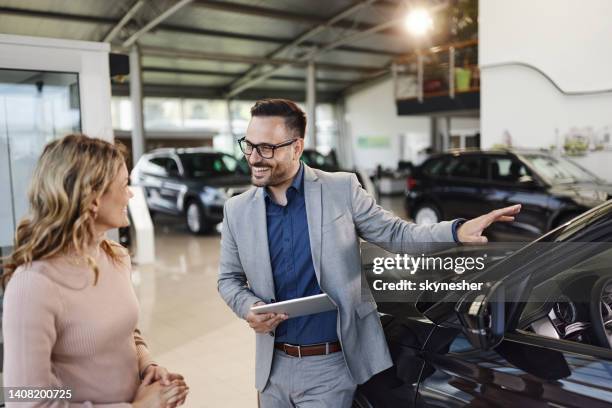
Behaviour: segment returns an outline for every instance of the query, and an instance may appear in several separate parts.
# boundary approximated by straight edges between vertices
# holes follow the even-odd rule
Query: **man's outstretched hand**
[[[457,237],[460,243],[485,243],[488,241],[486,236],[482,235],[483,231],[494,222],[509,222],[514,221],[515,215],[519,213],[521,209],[521,204],[515,205],[495,210],[481,216],[465,222],[457,229]]]

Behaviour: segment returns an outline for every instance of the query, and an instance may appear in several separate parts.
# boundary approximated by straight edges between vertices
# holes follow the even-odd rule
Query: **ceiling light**
[[[414,35],[418,36],[422,36],[433,28],[433,21],[431,16],[426,9],[414,9],[408,13],[405,19],[405,25],[406,29]]]

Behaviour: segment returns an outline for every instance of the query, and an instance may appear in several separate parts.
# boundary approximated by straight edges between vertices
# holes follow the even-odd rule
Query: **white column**
[[[130,55],[130,92],[132,111],[132,156],[133,164],[135,165],[144,152],[145,146],[144,121],[143,114],[143,99],[142,82],[141,59],[140,52],[138,46],[134,45],[131,50]]]
[[[306,146],[312,148],[316,148],[317,144],[316,137],[316,69],[314,61],[311,60],[308,64],[307,69],[307,87],[306,94],[307,116],[307,125]]]

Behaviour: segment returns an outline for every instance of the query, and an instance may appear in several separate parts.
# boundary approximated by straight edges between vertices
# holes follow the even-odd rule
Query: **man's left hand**
[[[496,222],[509,222],[514,221],[515,217],[513,217],[521,211],[521,204],[515,205],[495,210],[481,216],[465,222],[457,229],[457,237],[459,242],[464,243],[485,243],[488,241],[486,236],[482,235],[483,231],[493,223]]]

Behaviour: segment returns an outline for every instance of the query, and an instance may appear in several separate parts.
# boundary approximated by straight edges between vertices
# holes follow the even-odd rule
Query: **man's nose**
[[[256,163],[262,160],[263,158],[259,155],[259,151],[255,148],[254,147],[251,154],[248,158],[249,163],[252,164]]]

